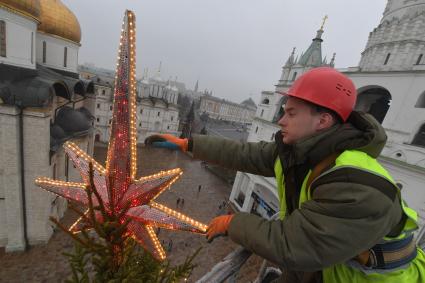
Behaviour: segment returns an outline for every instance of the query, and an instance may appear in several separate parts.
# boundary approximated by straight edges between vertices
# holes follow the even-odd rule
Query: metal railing
[[[211,283],[209,282],[220,283],[225,282],[232,283],[236,282],[236,277],[239,271],[248,259],[253,253],[241,247],[228,255],[220,262],[215,265],[210,271],[197,281],[197,283]],[[256,278],[252,283],[261,283],[265,276],[267,275],[268,271],[272,269],[272,271],[278,274],[282,272],[275,268],[271,267],[267,267],[267,260],[263,260],[263,261]],[[416,241],[418,246],[423,250],[425,250],[425,224],[419,231],[417,235]],[[278,214],[274,214],[270,220],[274,220],[278,219]]]
[[[226,256],[223,260],[215,265],[210,271],[197,281],[197,283],[220,283],[225,282],[232,283],[236,282],[236,278],[237,274],[241,268],[252,254],[252,252],[244,248],[240,247]],[[262,282],[263,278],[267,273],[267,260],[263,260],[262,264],[259,271],[254,283],[258,283]],[[279,213],[275,213],[269,220],[277,220],[279,217]],[[280,272],[279,270],[275,269],[274,272]]]

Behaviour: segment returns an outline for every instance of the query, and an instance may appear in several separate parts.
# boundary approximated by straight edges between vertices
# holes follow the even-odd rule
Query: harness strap
[[[333,153],[319,162],[312,170],[311,174],[310,174],[306,184],[306,188],[308,189],[313,181],[321,174],[335,165],[336,160],[340,154],[341,153]]]
[[[362,253],[354,259],[361,264],[371,269],[392,269],[400,267],[410,262],[416,257],[417,253],[416,245],[414,239],[413,235],[401,240],[376,245],[370,249]]]

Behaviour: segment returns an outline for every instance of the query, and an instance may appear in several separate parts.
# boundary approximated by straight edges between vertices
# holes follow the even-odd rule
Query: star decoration
[[[36,179],[36,185],[50,192],[83,205],[89,205],[89,196],[85,191],[90,182],[90,162],[93,169],[93,181],[96,189],[108,212],[117,214],[128,209],[122,220],[129,220],[127,227],[127,234],[132,237],[159,260],[165,259],[166,255],[154,231],[154,226],[167,229],[188,231],[196,233],[205,233],[207,226],[165,206],[154,201],[159,195],[167,189],[181,176],[182,172],[179,168],[136,179],[137,164],[136,121],[136,89],[135,66],[135,17],[133,12],[127,10],[125,14],[122,28],[115,81],[113,112],[107,156],[106,167],[102,166],[72,142],[65,142],[64,150],[80,173],[83,183],[68,182],[42,177]],[[92,195],[91,200],[93,206],[99,205],[98,199]],[[78,221],[69,228],[73,231],[78,231],[79,223]]]

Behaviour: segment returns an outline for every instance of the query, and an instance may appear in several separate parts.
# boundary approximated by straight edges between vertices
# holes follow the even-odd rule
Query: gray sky
[[[307,49],[320,26],[324,15],[329,16],[323,37],[323,56],[327,55],[328,59],[336,52],[336,67],[340,68],[357,65],[368,38],[368,34],[378,25],[386,4],[386,0],[205,0],[101,0],[62,0],[76,15],[80,23],[82,31],[82,45],[79,52],[79,64],[89,62],[101,67],[114,69],[116,58],[122,20],[126,8],[132,10],[136,13],[137,33],[137,77],[141,77],[144,68],[148,67],[150,76],[157,71],[159,62],[162,61],[161,75],[165,79],[178,76],[178,81],[184,82],[187,88],[193,89],[198,78],[200,90],[208,89],[213,91],[213,95],[238,102],[251,96],[257,103],[261,90],[273,90],[281,74],[281,69],[293,47],[297,47],[297,55]]]

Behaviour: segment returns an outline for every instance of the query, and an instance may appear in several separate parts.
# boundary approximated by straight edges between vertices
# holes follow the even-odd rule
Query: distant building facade
[[[177,103],[178,102],[179,92],[178,84],[174,81],[161,79],[160,70],[158,70],[156,76],[152,78],[143,77],[138,83],[137,89],[138,93],[137,121],[138,137],[139,142],[143,142],[146,137],[153,134],[164,133],[180,136],[179,127],[179,107]],[[180,84],[180,88],[185,86]]]
[[[256,109],[257,108],[254,102],[250,99],[246,100],[239,104],[216,97],[209,95],[203,95],[200,99],[200,106],[199,110],[200,114],[206,113],[209,117],[214,119],[234,122],[238,122],[247,124],[251,123],[254,117]]]

